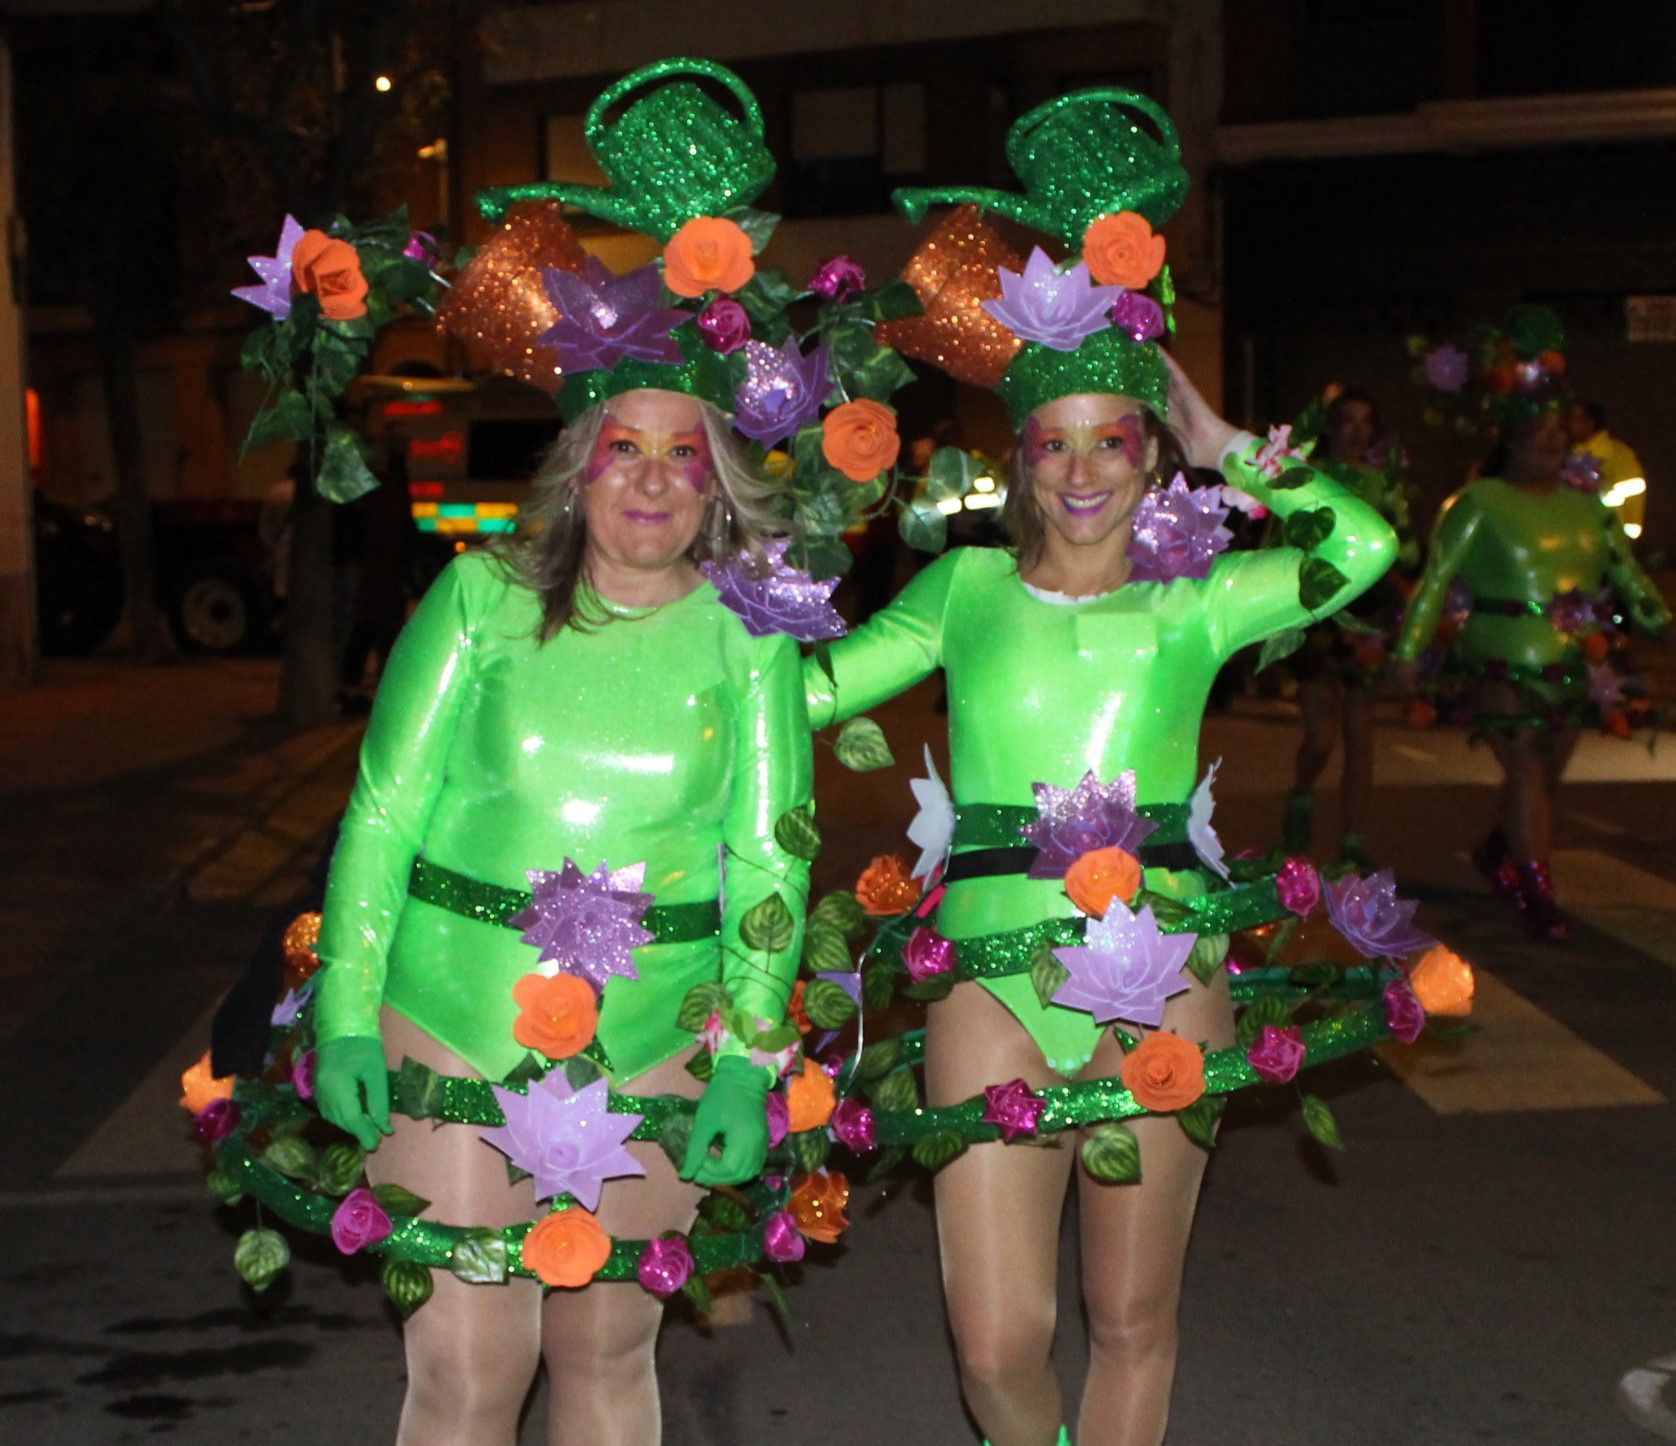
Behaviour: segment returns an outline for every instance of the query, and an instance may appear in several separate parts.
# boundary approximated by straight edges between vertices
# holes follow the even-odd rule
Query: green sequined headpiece
[[[1140,343],[1114,328],[1090,336],[1073,353],[1035,344],[1026,344],[996,386],[1016,430],[1039,407],[1065,396],[1085,393],[1121,395],[1139,400],[1161,418],[1167,414],[1168,374],[1156,344]]]

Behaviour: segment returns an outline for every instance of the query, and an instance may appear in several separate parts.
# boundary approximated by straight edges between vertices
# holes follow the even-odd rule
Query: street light
[[[393,80],[389,75],[379,74],[374,81],[374,87],[380,94],[390,92],[393,88]]]

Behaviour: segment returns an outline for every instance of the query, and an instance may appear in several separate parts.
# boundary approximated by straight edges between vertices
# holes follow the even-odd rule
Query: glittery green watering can
[[[603,188],[560,182],[539,182],[485,191],[478,196],[479,210],[490,220],[500,220],[511,205],[528,200],[557,200],[612,223],[666,240],[688,220],[749,203],[771,183],[777,167],[763,140],[763,123],[757,99],[736,74],[719,64],[698,58],[671,58],[643,67],[613,84],[594,101],[585,119],[585,141],[611,184]],[[743,116],[734,116],[692,82],[673,77],[699,75],[719,82],[737,97]],[[606,115],[636,88],[654,86],[611,120]]]
[[[912,188],[895,191],[893,200],[910,220],[918,222],[933,203],[976,204],[1079,246],[1088,224],[1103,214],[1125,210],[1137,211],[1157,228],[1178,212],[1189,187],[1174,123],[1158,104],[1141,93],[1115,88],[1095,88],[1067,94],[1035,108],[1013,124],[1006,142],[1007,159],[1026,189],[1022,195],[985,188]],[[1140,128],[1136,112],[1157,127],[1158,140]]]

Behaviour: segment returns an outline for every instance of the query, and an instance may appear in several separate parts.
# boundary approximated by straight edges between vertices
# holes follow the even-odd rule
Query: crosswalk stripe
[[[1556,892],[1565,911],[1602,933],[1669,966],[1676,967],[1676,884],[1594,849],[1558,849],[1552,861]]]

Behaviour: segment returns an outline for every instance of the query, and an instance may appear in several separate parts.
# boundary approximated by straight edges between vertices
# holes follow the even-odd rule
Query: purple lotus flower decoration
[[[1589,493],[1599,493],[1602,481],[1602,470],[1600,460],[1592,454],[1584,451],[1572,451],[1559,471],[1560,478],[1572,488]]]
[[[923,750],[927,777],[910,780],[910,789],[919,807],[907,830],[907,838],[921,849],[920,856],[911,873],[913,879],[929,879],[943,864],[949,855],[955,827],[955,814],[952,799],[937,771],[928,744]]]
[[[1167,488],[1148,490],[1136,510],[1128,553],[1131,582],[1166,582],[1179,578],[1203,579],[1209,576],[1215,557],[1232,543],[1232,533],[1224,524],[1229,513],[1221,487],[1193,487],[1178,473]]]
[[[252,256],[247,258],[248,263],[260,279],[260,284],[232,289],[232,295],[268,312],[277,321],[285,321],[289,316],[292,305],[292,252],[304,234],[304,227],[289,213],[284,220],[275,253],[270,257]]]
[[[987,1086],[984,1091],[985,1107],[982,1117],[984,1122],[999,1125],[1003,1142],[1009,1142],[1020,1136],[1034,1136],[1046,1104],[1034,1094],[1023,1078],[1016,1078],[1005,1083]]]
[[[275,1005],[270,1016],[270,1027],[275,1028],[287,1028],[294,1024],[310,992],[310,985],[306,983],[303,987],[289,991]]]
[[[1108,320],[1138,343],[1155,340],[1164,336],[1167,328],[1164,310],[1156,300],[1142,292],[1126,289],[1109,311]]]
[[[747,437],[770,448],[791,437],[817,417],[832,387],[828,374],[828,346],[823,342],[806,356],[801,353],[796,337],[789,337],[779,349],[757,340],[746,341],[743,348],[749,365],[746,378],[735,391],[735,428]]]
[[[640,922],[654,895],[640,891],[645,871],[644,862],[613,872],[603,863],[587,876],[567,857],[560,872],[528,870],[533,896],[532,906],[511,918],[509,924],[522,930],[521,941],[540,950],[539,965],[555,964],[559,970],[578,974],[601,992],[613,975],[638,979],[631,950],[651,942],[654,937]]]
[[[1595,602],[1580,590],[1575,588],[1555,596],[1548,609],[1549,621],[1557,631],[1568,634],[1580,633],[1594,626],[1599,620]]]
[[[1591,702],[1599,711],[1606,712],[1620,708],[1625,700],[1623,679],[1609,663],[1599,662],[1588,665],[1588,689]]]
[[[626,358],[670,365],[684,361],[680,345],[671,334],[674,327],[689,319],[687,312],[662,305],[661,279],[655,266],[644,266],[619,277],[595,257],[588,256],[583,274],[552,267],[542,267],[543,284],[561,319],[539,337],[536,345],[555,349],[564,372],[607,370]]]
[[[1024,341],[1037,343],[1059,351],[1075,351],[1086,337],[1109,328],[1108,314],[1125,293],[1123,287],[1095,285],[1086,265],[1079,261],[1062,273],[1040,247],[1034,248],[1022,275],[1003,267],[997,272],[1002,290],[1001,299],[982,302],[983,309]]]
[[[645,1170],[623,1146],[644,1117],[636,1114],[609,1112],[609,1084],[600,1078],[574,1092],[561,1070],[555,1070],[529,1088],[527,1095],[499,1086],[491,1086],[507,1122],[504,1126],[480,1132],[480,1137],[533,1176],[537,1201],[567,1193],[588,1210],[596,1210],[605,1178],[644,1175]]]
[[[1056,1004],[1089,1012],[1102,1026],[1116,1019],[1153,1028],[1161,1024],[1165,1000],[1190,988],[1182,973],[1198,937],[1192,933],[1162,934],[1149,905],[1134,914],[1120,901],[1114,899],[1103,918],[1088,920],[1084,945],[1055,947],[1053,952],[1071,973],[1052,998]]]
[[[1136,812],[1136,774],[1132,768],[1104,786],[1090,769],[1073,789],[1066,790],[1039,781],[1032,786],[1039,817],[1020,831],[1038,849],[1027,876],[1039,879],[1062,878],[1080,855],[1098,848],[1118,847],[1138,856],[1141,844],[1158,826]]]
[[[1226,880],[1230,875],[1224,863],[1225,850],[1218,835],[1210,823],[1215,808],[1211,789],[1222,761],[1219,759],[1209,767],[1205,776],[1189,801],[1188,840],[1206,865]]]
[[[839,579],[814,580],[808,572],[784,562],[791,539],[778,539],[765,544],[760,559],[742,551],[721,562],[701,561],[700,570],[719,590],[722,603],[740,618],[750,635],[760,637],[783,633],[805,643],[843,637],[848,627],[829,601]]]
[[[1400,958],[1437,941],[1413,924],[1418,902],[1398,900],[1393,872],[1387,867],[1365,878],[1350,873],[1326,885],[1327,912],[1332,923],[1352,946],[1367,958]]]
[[[1461,391],[1467,381],[1469,373],[1469,358],[1466,352],[1450,344],[1444,344],[1433,349],[1424,357],[1423,368],[1427,383],[1436,390],[1454,393]]]

